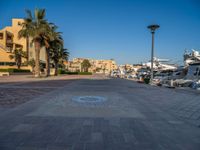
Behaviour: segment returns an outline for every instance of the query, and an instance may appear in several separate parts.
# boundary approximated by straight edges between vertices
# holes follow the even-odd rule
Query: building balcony
[[[7,38],[6,43],[12,44],[10,43],[13,43],[12,39],[8,39]]]

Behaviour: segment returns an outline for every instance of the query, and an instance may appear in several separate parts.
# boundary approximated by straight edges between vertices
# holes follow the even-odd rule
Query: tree
[[[40,50],[44,45],[45,47],[45,37],[47,30],[48,26],[48,22],[45,19],[45,9],[35,9],[34,14],[34,16],[32,16],[32,14],[30,10],[27,10],[26,12],[27,16],[28,17],[24,18],[24,22],[21,24],[22,28],[19,32],[18,34],[19,38],[24,38],[31,37],[34,44],[35,50],[35,77],[39,77],[40,75]]]
[[[65,67],[64,62],[67,61],[68,61],[69,55],[68,49],[61,48],[59,54],[60,52],[59,59],[59,63],[58,64],[63,67],[64,65]]]
[[[88,59],[84,59],[82,63],[81,64],[81,68],[82,68],[84,72],[88,72],[88,68],[92,66],[91,65]]]
[[[52,23],[49,23],[49,25],[47,29],[47,34],[45,35],[45,39],[46,57],[45,56],[46,60],[46,76],[49,76],[50,74],[50,57],[51,49],[54,49],[54,51],[58,51],[58,48],[61,47],[59,46],[63,44],[63,40],[61,34],[61,32],[57,32],[56,29],[57,31],[57,26]],[[56,42],[57,44],[54,43]],[[55,47],[56,46],[58,47]]]
[[[27,53],[25,52],[21,49],[15,49],[11,55],[9,55],[10,59],[14,59],[16,63],[18,69],[20,69],[20,68],[22,64],[22,58],[27,58]]]
[[[34,72],[35,68],[34,70],[35,66],[35,61],[32,57],[32,59],[28,61],[28,66],[29,64],[32,68],[33,75],[34,73],[35,75],[35,70]]]
[[[61,42],[57,39],[56,39],[52,41],[50,45],[50,57],[53,61],[54,63],[55,71],[54,75],[57,76],[58,70],[58,65],[63,63],[64,60],[68,60],[69,54],[68,50],[63,48],[63,43]],[[63,38],[58,36],[60,40],[61,39]]]

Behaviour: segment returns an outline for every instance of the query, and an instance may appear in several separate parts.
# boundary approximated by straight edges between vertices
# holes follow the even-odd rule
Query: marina
[[[196,90],[200,90],[200,56],[199,52],[195,50],[191,50],[191,53],[185,53],[183,57],[184,57],[183,62],[184,66],[180,66],[177,64],[171,64],[169,63],[169,59],[159,59],[154,57],[153,66],[154,72],[154,76],[153,80],[151,84],[154,85],[170,87],[189,87]],[[129,66],[128,70],[126,65],[119,66],[117,71],[116,70],[111,73],[111,77],[117,77],[131,79],[136,81],[143,82],[149,83],[150,82],[150,78],[151,62],[146,62],[148,63],[143,63],[139,65],[129,65]]]

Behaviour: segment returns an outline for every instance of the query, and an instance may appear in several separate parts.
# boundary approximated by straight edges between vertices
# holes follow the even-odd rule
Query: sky
[[[64,40],[65,46],[70,51],[70,59],[77,57],[100,59],[115,59],[118,65],[127,63],[132,64],[144,62],[150,60],[151,52],[151,33],[146,27],[151,24],[159,24],[160,28],[155,32],[155,56],[159,58],[170,59],[172,62],[181,64],[183,61],[183,54],[186,49],[196,49],[200,51],[200,0],[8,0],[0,0],[0,29],[6,26],[11,26],[11,18],[23,18],[26,16],[25,12],[26,8],[32,11],[36,8],[46,8],[46,18],[49,22],[53,22],[59,27],[58,30],[62,32]]]

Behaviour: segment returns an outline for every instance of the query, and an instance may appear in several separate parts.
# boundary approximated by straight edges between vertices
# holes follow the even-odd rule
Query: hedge
[[[82,75],[92,75],[92,73],[90,72],[80,72],[77,74]]]
[[[58,74],[65,74],[67,72],[65,70],[59,69],[58,70]]]
[[[66,71],[62,69],[58,69],[58,74],[62,74],[75,75],[92,75],[92,73],[90,72],[72,72]]]
[[[27,73],[31,71],[27,69],[17,69],[13,68],[9,68],[7,69],[0,69],[0,72],[4,72],[15,73],[21,72],[25,73],[26,72]]]
[[[71,75],[78,75],[78,72],[66,72],[66,74]]]

